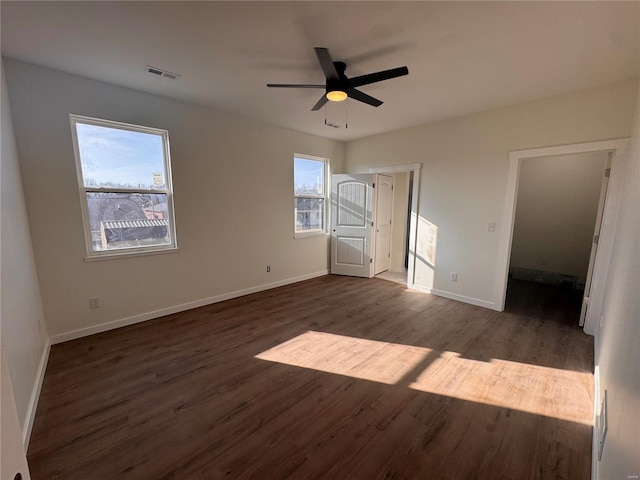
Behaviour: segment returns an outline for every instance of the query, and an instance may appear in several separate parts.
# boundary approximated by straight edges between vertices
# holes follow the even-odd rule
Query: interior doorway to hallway
[[[597,241],[611,163],[608,151],[597,151],[530,158],[521,160],[510,261],[506,308],[510,303],[515,291],[524,289],[539,290],[534,284],[545,284],[549,303],[565,296],[575,324],[579,324],[582,299],[589,282]]]
[[[410,286],[413,282],[413,268],[414,256],[411,247],[411,236],[416,234],[414,229],[412,232],[412,220],[415,220],[417,207],[414,203],[414,191],[418,179],[413,177],[417,174],[417,169],[406,169],[413,166],[387,167],[383,170],[370,169],[370,172],[381,173],[393,177],[393,199],[391,223],[391,244],[388,268],[378,273],[374,277]],[[386,169],[393,169],[392,172]]]
[[[398,188],[398,194],[404,191],[403,197],[395,202],[395,207],[399,213],[393,212],[390,221],[397,229],[394,240],[389,241],[395,245],[393,256],[394,264],[377,269],[377,273],[386,273],[393,276],[394,280],[401,280],[409,288],[415,288],[416,246],[417,237],[419,184],[421,163],[369,168],[368,173],[350,174],[332,174],[330,267],[332,274],[356,276],[370,278],[375,275],[375,245],[373,245],[376,206],[373,202],[374,185],[381,177],[392,178],[397,174],[402,180],[402,188]],[[391,251],[387,254],[391,257]]]
[[[617,157],[624,154],[629,139],[618,139],[548,147],[544,147],[510,152],[504,215],[504,227],[500,231],[500,247],[498,252],[496,276],[496,309],[503,311],[505,307],[513,236],[520,168],[527,159],[588,152],[608,152],[608,159],[611,163],[607,192],[602,204],[602,217],[596,223],[599,229],[597,241],[597,250],[593,249],[592,267],[587,275],[587,285],[590,281],[590,286],[585,285],[586,307],[581,315],[584,320],[584,330],[590,334],[594,334],[597,328],[603,304],[606,273],[613,246],[613,232],[615,225],[616,212],[619,206],[619,193],[622,180],[617,167]]]

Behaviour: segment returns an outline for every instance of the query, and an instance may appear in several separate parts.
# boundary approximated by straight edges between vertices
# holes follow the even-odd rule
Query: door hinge
[[[605,171],[604,177],[609,178],[611,173],[611,168],[607,168]]]
[[[589,302],[590,297],[589,296],[585,296],[583,299],[583,303],[588,306]]]
[[[595,235],[593,239],[593,243],[597,245],[599,242],[599,235]]]
[[[373,263],[373,259],[371,257],[370,260],[370,264]]]
[[[371,226],[374,227],[374,222],[371,222]]]

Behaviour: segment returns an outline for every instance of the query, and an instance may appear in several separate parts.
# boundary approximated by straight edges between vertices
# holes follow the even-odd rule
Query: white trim
[[[56,344],[95,334],[153,319],[219,302],[275,288],[330,274],[328,270],[323,270],[316,272],[244,289],[182,304],[120,319],[51,336],[51,344]]]
[[[302,232],[296,233],[293,238],[296,239],[308,238],[319,237],[328,237],[329,233],[328,232],[317,230],[319,231]]]
[[[421,163],[416,163],[412,164],[396,165],[369,168],[369,173],[396,173],[413,171],[411,212],[410,225],[408,234],[409,238],[408,253],[409,257],[408,261],[407,278],[407,287],[412,289],[423,290],[415,284],[415,273],[417,234],[418,208],[419,202],[420,173]]]
[[[523,159],[530,158],[603,151],[610,151],[614,153],[611,169],[610,187],[605,208],[600,240],[593,273],[594,280],[590,304],[585,323],[585,331],[592,334],[595,329],[592,325],[597,325],[601,307],[604,283],[611,253],[613,229],[618,203],[616,159],[618,155],[623,154],[629,139],[617,139],[515,151],[509,152],[509,167],[503,219],[504,227],[501,231],[500,246],[498,253],[495,284],[496,298],[495,304],[498,311],[503,311],[505,306],[509,264],[511,251],[520,166]]]
[[[328,210],[329,205],[331,182],[330,159],[325,157],[320,157],[304,154],[294,153],[293,160],[293,184],[294,203],[296,198],[321,198],[324,200],[323,215],[324,228],[310,231],[296,231],[297,223],[297,209],[294,207],[293,225],[294,229],[294,239],[303,238],[309,236],[317,236],[329,234],[329,226],[330,218]],[[313,195],[311,194],[299,195],[295,193],[295,162],[296,158],[306,160],[321,162],[324,164],[323,195]]]
[[[26,452],[28,448],[39,399],[45,375],[49,357],[51,345],[49,338],[47,337],[38,367],[35,384],[32,391],[26,415],[22,433],[23,444]]]
[[[594,379],[593,412],[593,421],[592,450],[591,475],[591,479],[598,480],[598,470],[597,466],[599,461],[598,459],[599,443],[597,428],[597,420],[599,411],[601,394],[600,393],[600,381],[599,366],[596,364],[594,368]],[[594,356],[595,360],[599,358],[599,342],[595,341],[594,344],[594,348],[595,352]]]
[[[402,172],[414,170],[415,171],[419,171],[421,167],[421,163],[413,163],[415,164],[394,165],[390,166],[376,167],[370,167],[368,173],[387,173]]]
[[[494,302],[490,302],[485,300],[479,299],[473,297],[469,297],[441,290],[429,288],[423,286],[415,285],[412,289],[437,296],[442,297],[460,302],[477,306],[489,309],[497,310]]]
[[[630,138],[625,137],[625,138],[575,144],[555,146],[513,151],[509,153],[509,158],[525,158],[560,155],[583,153],[588,152],[607,151],[625,148]]]
[[[124,257],[136,257],[152,255],[177,253],[181,250],[174,247],[153,249],[149,249],[144,251],[136,250],[133,251],[125,249],[121,251],[116,250],[108,251],[111,253],[98,256],[85,257],[83,261],[87,262],[102,261],[106,260],[121,259]]]

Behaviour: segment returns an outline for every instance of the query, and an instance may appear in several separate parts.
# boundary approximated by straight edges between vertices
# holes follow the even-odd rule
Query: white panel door
[[[391,226],[393,211],[393,177],[385,175],[378,174],[375,183],[375,194],[376,196],[374,220],[375,232],[374,276],[389,269],[391,257]]]
[[[579,321],[579,326],[583,327],[585,322],[586,314],[587,313],[594,267],[602,225],[602,223],[611,169],[612,159],[612,153],[608,153],[605,165],[605,172],[602,179],[600,196],[599,201],[593,238],[585,285],[583,301]]]
[[[332,178],[332,184],[331,221],[332,225],[331,240],[331,273],[335,274],[365,277],[373,276],[372,250],[373,228],[373,185],[375,174],[334,174]]]

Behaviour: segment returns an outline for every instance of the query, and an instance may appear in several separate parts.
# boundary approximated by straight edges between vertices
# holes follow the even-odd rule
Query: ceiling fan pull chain
[[[327,112],[330,108],[334,112],[330,112],[330,116],[332,113],[335,117],[336,116],[340,114],[336,111],[336,105],[333,105],[334,102],[329,102],[324,105],[324,112],[325,118],[324,122],[325,126],[328,126],[334,128],[340,128],[344,125],[337,123],[327,118]]]
[[[347,99],[345,103],[345,129],[348,129],[348,112],[349,100]]]

